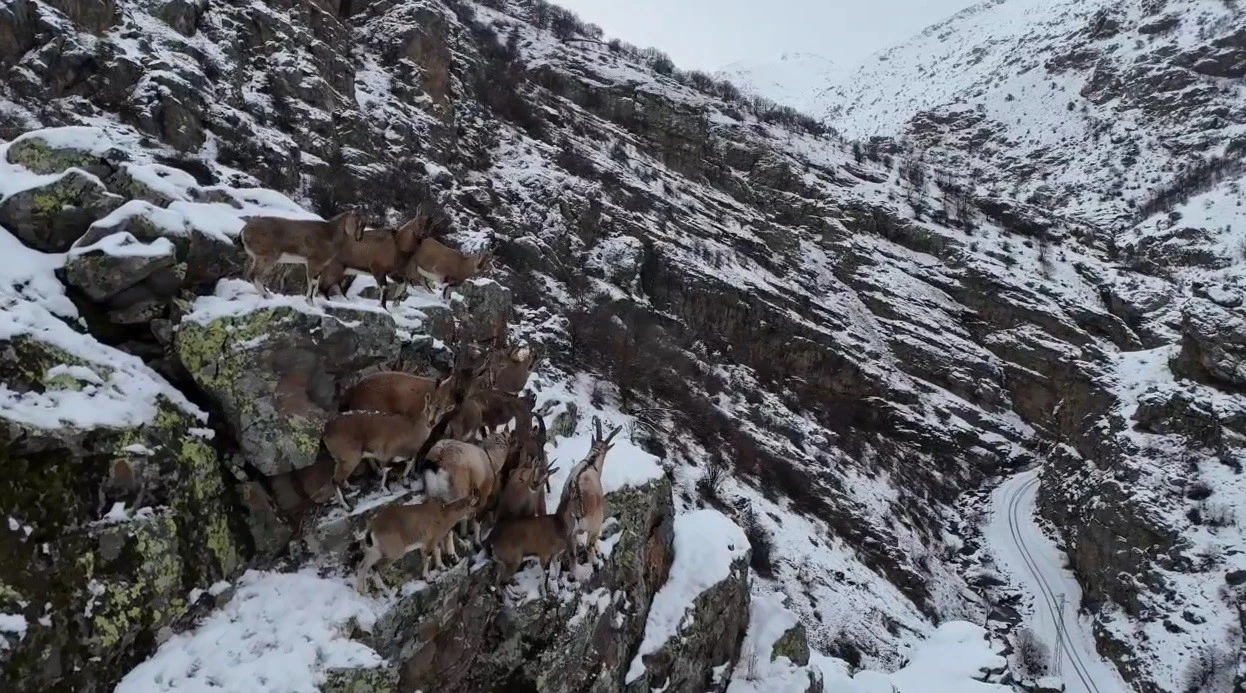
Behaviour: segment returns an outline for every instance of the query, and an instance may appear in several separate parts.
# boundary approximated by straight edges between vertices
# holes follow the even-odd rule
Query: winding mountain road
[[[1038,469],[1011,476],[992,493],[990,518],[986,530],[986,539],[999,566],[1012,578],[1012,582],[1032,596],[1032,611],[1024,621],[1051,650],[1050,672],[1063,677],[1068,693],[1126,693],[1129,689],[1111,664],[1098,654],[1088,619],[1080,618],[1078,612],[1082,590],[1069,571],[1064,568],[1065,557],[1042,532],[1035,520],[1036,497],[1039,484]]]

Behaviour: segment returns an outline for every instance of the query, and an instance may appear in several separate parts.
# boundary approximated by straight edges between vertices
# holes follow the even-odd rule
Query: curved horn
[[[616,426],[610,433],[602,442],[605,444],[609,444],[612,439],[622,430],[622,426]]]

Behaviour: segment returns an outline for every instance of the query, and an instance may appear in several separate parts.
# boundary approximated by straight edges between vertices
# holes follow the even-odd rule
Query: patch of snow
[[[780,656],[772,660],[774,644],[786,633],[799,623],[797,616],[783,606],[783,598],[778,593],[753,598],[750,605],[750,617],[748,629],[740,651],[740,657],[727,693],[804,693],[809,687],[809,667],[796,666],[790,659]]]
[[[983,628],[963,621],[950,621],[938,627],[929,638],[915,646],[907,663],[895,673],[885,673],[866,670],[849,677],[849,667],[841,660],[814,653],[810,661],[821,670],[824,676],[824,690],[828,693],[1006,693],[1012,689],[1008,686],[980,681],[984,671],[1001,669],[1005,664],[1005,659],[991,648]]]
[[[177,635],[163,644],[150,659],[133,669],[116,688],[117,693],[244,691],[255,693],[312,693],[323,683],[329,668],[372,668],[384,665],[384,660],[370,648],[348,637],[355,625],[367,630],[374,624],[384,605],[361,595],[341,579],[322,578],[309,570],[292,574],[249,571],[240,578],[237,592],[224,607],[210,616],[193,631]]]
[[[0,633],[6,633],[16,635],[19,639],[23,638],[27,630],[27,620],[22,614],[14,614],[0,613]]]
[[[16,392],[0,382],[0,415],[11,421],[44,429],[53,429],[68,426],[87,429],[99,426],[130,427],[148,422],[155,413],[158,399],[163,398],[197,418],[206,419],[206,415],[135,356],[101,344],[89,335],[77,331],[60,318],[78,316],[54,273],[64,263],[64,256],[44,254],[28,248],[4,229],[0,228],[0,251],[5,259],[0,268],[0,340],[25,336],[59,349],[81,362],[63,373],[83,375],[84,385],[81,389],[52,389],[42,392]]]
[[[85,246],[75,246],[71,248],[68,254],[72,257],[97,251],[101,251],[108,255],[119,257],[152,257],[171,256],[175,254],[175,247],[169,239],[161,237],[155,239],[149,243],[142,242],[127,232],[117,232],[109,235],[92,244]]]
[[[678,635],[696,598],[712,587],[729,578],[732,564],[748,552],[750,545],[742,529],[719,511],[710,508],[676,516],[674,523],[674,558],[667,581],[654,597],[647,619],[644,637],[627,673],[626,681],[629,685],[645,673],[643,656],[654,653],[669,639]]]

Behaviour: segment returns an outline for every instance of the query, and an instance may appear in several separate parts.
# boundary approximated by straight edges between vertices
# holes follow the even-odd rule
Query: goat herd
[[[359,211],[349,210],[327,220],[299,220],[277,217],[251,217],[241,231],[241,239],[248,258],[247,274],[261,293],[267,293],[265,283],[279,264],[305,264],[307,281],[306,294],[309,299],[318,290],[326,295],[333,289],[343,291],[348,273],[368,273],[375,279],[380,291],[381,307],[387,306],[387,281],[392,278],[401,282],[420,281],[430,288],[432,282],[445,282],[445,291],[491,269],[492,253],[466,254],[445,245],[430,235],[437,221],[430,205],[422,204],[415,218],[397,229],[366,229]]]
[[[498,585],[510,580],[526,557],[537,557],[548,579],[552,560],[561,555],[578,564],[577,537],[584,535],[588,560],[594,563],[604,517],[603,466],[618,427],[605,435],[597,419],[588,456],[573,467],[554,513],[546,513],[545,494],[553,468],[545,456],[546,423],[532,412],[532,401],[519,396],[541,354],[533,346],[508,347],[504,322],[497,324],[489,349],[469,357],[469,344],[462,340],[454,368],[442,378],[428,378],[397,371],[376,372],[361,378],[344,393],[341,410],[324,424],[322,443],[332,461],[331,483],[313,484],[313,499],[321,503],[335,496],[341,507],[350,510],[344,491],[366,458],[387,489],[391,465],[404,461],[403,484],[416,472],[423,479],[424,503],[383,507],[370,516],[363,557],[357,572],[357,589],[366,591],[369,576],[378,588],[386,587],[376,567],[420,548],[426,580],[432,563],[444,570],[443,551],[457,561],[454,526],[461,525],[466,546],[483,545],[498,566]],[[416,218],[396,230],[365,230],[357,212],[349,211],[323,222],[253,216],[242,229],[241,238],[250,260],[247,274],[263,294],[265,281],[278,263],[306,264],[309,296],[340,286],[348,268],[373,274],[385,306],[386,278],[446,282],[446,290],[489,268],[489,255],[463,255],[428,236],[433,217],[423,205]],[[482,543],[481,524],[490,521],[492,529]]]

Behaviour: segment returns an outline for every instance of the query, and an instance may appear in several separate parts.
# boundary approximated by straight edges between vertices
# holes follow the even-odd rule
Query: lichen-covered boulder
[[[399,680],[397,671],[389,668],[361,668],[357,669],[334,669],[329,671],[327,679],[320,687],[321,693],[395,693],[400,690],[398,686]]]
[[[728,671],[734,666],[738,653],[738,644],[747,627],[749,616],[749,543],[742,529],[716,510],[702,510],[675,517],[674,561],[666,583],[655,597],[649,611],[644,637],[626,675],[626,690],[630,693],[646,692],[652,689],[724,691],[727,684],[726,676],[715,675],[715,670]]]
[[[124,154],[112,147],[111,143],[99,129],[84,127],[66,127],[41,130],[26,134],[14,140],[6,150],[5,161],[21,166],[36,174],[44,175],[61,173],[70,168],[78,168],[102,178],[107,176],[114,170],[108,159],[122,159]]]
[[[1186,375],[1216,381],[1235,387],[1246,386],[1246,315],[1242,310],[1223,307],[1208,300],[1193,299],[1188,301],[1183,310],[1181,351],[1173,363],[1174,370]]]
[[[24,637],[0,651],[0,690],[105,690],[150,650],[186,612],[186,594],[233,574],[250,555],[239,529],[231,525],[229,505],[210,431],[202,429],[204,415],[134,358],[113,350],[52,320],[39,338],[25,333],[0,341],[0,377],[8,391],[0,400],[0,503],[8,520],[0,529],[0,612],[21,616],[27,625]]]
[[[28,246],[46,252],[64,252],[87,231],[92,224],[122,205],[125,200],[119,196],[109,192],[97,177],[79,170],[71,169],[53,181],[12,194],[0,201],[0,224],[11,231]]]
[[[250,285],[237,281],[225,283],[225,291],[241,292],[232,296],[202,296],[177,327],[174,340],[176,354],[192,378],[220,408],[229,427],[235,432],[244,462],[264,475],[273,476],[311,465],[317,457],[323,424],[338,408],[338,386],[343,380],[370,369],[389,367],[397,357],[399,347],[394,319],[381,311],[334,306],[319,310],[299,299],[277,296],[263,300],[250,293]]]
[[[508,288],[491,279],[477,278],[468,281],[457,289],[458,295],[452,304],[454,309],[454,315],[458,322],[460,332],[458,336],[474,340],[482,340],[492,337],[497,324],[507,321],[513,296]]]

